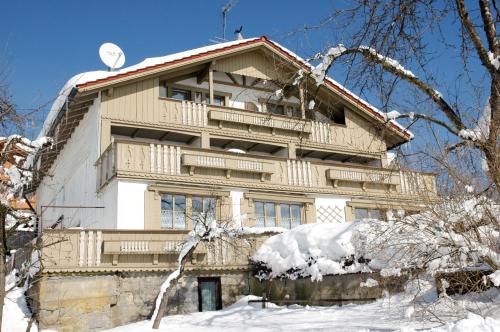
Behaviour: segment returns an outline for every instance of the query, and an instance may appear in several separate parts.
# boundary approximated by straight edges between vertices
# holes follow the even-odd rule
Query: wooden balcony
[[[373,135],[356,127],[351,127],[283,116],[223,106],[202,104],[189,101],[181,101],[168,98],[158,98],[153,102],[141,103],[137,108],[131,107],[123,108],[120,103],[107,101],[103,107],[103,118],[122,124],[140,126],[164,130],[183,131],[204,131],[216,136],[221,135],[250,140],[257,138],[263,138],[284,144],[291,142],[307,147],[336,150],[354,153],[360,152],[379,157],[381,149],[385,148],[381,142],[375,140]],[[130,101],[133,105],[137,102]]]
[[[311,160],[300,160],[232,153],[231,152],[130,141],[119,141],[113,142],[96,163],[99,176],[98,189],[103,188],[113,176],[159,181],[173,181],[211,185],[282,191],[288,192],[375,196],[387,198],[387,195],[401,196],[432,195],[436,195],[435,176],[431,174],[343,164],[337,164]]]
[[[49,273],[78,272],[134,271],[155,270],[174,270],[177,265],[178,255],[183,243],[187,237],[187,231],[166,230],[162,231],[120,230],[98,230],[64,229],[62,230],[44,230],[42,237],[42,256],[43,272]],[[248,258],[254,252],[256,247],[265,237],[257,236],[253,238],[237,241],[231,246],[219,241],[208,243],[201,243],[195,250],[191,260],[187,265],[187,270],[200,269],[248,269]],[[238,253],[233,249],[238,247]]]

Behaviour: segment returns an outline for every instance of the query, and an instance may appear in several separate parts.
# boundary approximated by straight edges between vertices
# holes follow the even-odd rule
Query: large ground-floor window
[[[373,219],[378,220],[384,220],[384,214],[382,210],[381,209],[365,208],[355,208],[354,211],[355,216],[355,220],[358,221]]]
[[[215,197],[210,197],[192,196],[192,212],[193,228],[207,226],[209,226],[212,222],[216,220],[216,209],[217,201]]]
[[[255,211],[254,209],[256,227],[273,227],[278,226],[290,229],[303,223],[303,205],[295,203],[280,203],[274,202],[254,201]]]
[[[161,194],[161,228],[168,229],[186,229],[186,197],[182,195]]]
[[[188,229],[191,220],[192,224],[192,227],[201,227],[203,224],[208,225],[217,219],[217,197],[208,197],[193,195],[183,195],[179,194],[161,193],[161,229]]]

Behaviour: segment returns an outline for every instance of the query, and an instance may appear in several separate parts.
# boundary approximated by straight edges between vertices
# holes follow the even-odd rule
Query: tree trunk
[[[177,276],[170,281],[170,285],[165,291],[161,300],[156,317],[154,317],[154,322],[152,328],[155,329],[159,329],[160,324],[162,319],[165,314],[167,308],[168,300],[168,292],[171,287],[176,284],[178,279],[182,277],[185,266],[187,262],[191,257],[199,242],[190,248],[188,252],[183,256],[179,263],[178,270],[179,272]]]
[[[6,217],[6,207],[2,204],[0,204],[0,332],[2,331],[2,326],[3,312],[5,293],[6,264],[6,252],[7,248],[6,237],[5,221]]]

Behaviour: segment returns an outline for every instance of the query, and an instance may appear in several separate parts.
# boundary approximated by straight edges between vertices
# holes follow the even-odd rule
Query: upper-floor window
[[[276,211],[274,202],[261,202],[257,201],[255,204],[255,219],[257,227],[276,227]]]
[[[282,105],[275,104],[271,103],[267,103],[266,106],[266,112],[268,113],[280,115],[285,115],[285,107]]]
[[[161,194],[161,228],[166,229],[186,229],[186,197],[182,195]]]
[[[177,89],[173,88],[172,91],[171,97],[172,99],[181,100],[191,100],[191,92],[187,90]]]
[[[301,206],[298,204],[293,204],[281,203],[280,206],[281,217],[281,221],[280,222],[282,227],[290,229],[301,224]]]
[[[291,117],[295,117],[300,118],[301,116],[301,112],[300,108],[292,105],[285,105],[270,103],[266,103],[266,112],[268,113],[280,115],[285,115]]]

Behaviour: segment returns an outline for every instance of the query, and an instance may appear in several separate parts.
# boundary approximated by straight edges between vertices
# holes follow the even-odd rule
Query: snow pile
[[[258,278],[272,278],[286,276],[292,279],[299,277],[310,276],[312,280],[322,280],[323,275],[351,273],[362,271],[369,271],[364,264],[359,263],[355,256],[356,252],[352,239],[353,231],[360,225],[355,223],[322,223],[320,224],[311,224],[298,226],[289,231],[271,237],[265,241],[252,257],[253,262],[266,267],[270,271],[260,271]]]
[[[481,142],[485,142],[489,138],[489,134],[491,117],[491,107],[489,99],[483,108],[483,112],[476,125],[473,129],[461,129],[458,134],[462,139]]]
[[[493,318],[489,317],[484,318],[478,315],[471,313],[469,313],[467,317],[456,322],[448,322],[445,326],[433,328],[426,331],[433,332],[500,332],[500,321]]]
[[[398,111],[394,110],[390,112],[389,112],[386,114],[385,115],[386,120],[394,120],[401,116],[401,115]]]
[[[492,282],[496,287],[500,287],[500,270],[496,270],[496,271],[488,276]]]
[[[490,268],[484,262],[500,263],[500,254],[496,245],[500,238],[499,232],[495,229],[500,215],[500,207],[490,200],[477,198],[464,201],[448,201],[432,207],[432,211],[406,217],[395,222],[383,222],[375,220],[352,223],[327,223],[302,225],[281,234],[273,236],[266,240],[252,257],[252,261],[259,267],[258,277],[264,279],[283,277],[293,279],[310,276],[312,280],[321,280],[324,275],[350,273],[364,271],[379,271],[383,277],[401,275],[405,269],[424,269],[432,275],[439,271],[459,270],[469,268]]]
[[[490,51],[488,51],[488,56],[490,63],[494,66],[496,70],[499,70],[500,68],[500,56],[496,56]]]
[[[27,305],[24,294],[28,286],[27,281],[23,287],[15,287],[17,280],[17,270],[12,270],[10,274],[6,276],[6,290],[10,290],[6,295],[4,301],[2,325],[2,331],[17,332],[25,332],[27,328],[31,315],[31,313]],[[33,324],[31,330],[33,332],[38,331],[36,324]]]
[[[364,282],[362,282],[360,283],[360,287],[364,287],[369,288],[378,286],[379,284],[377,280],[370,278],[369,278]]]

